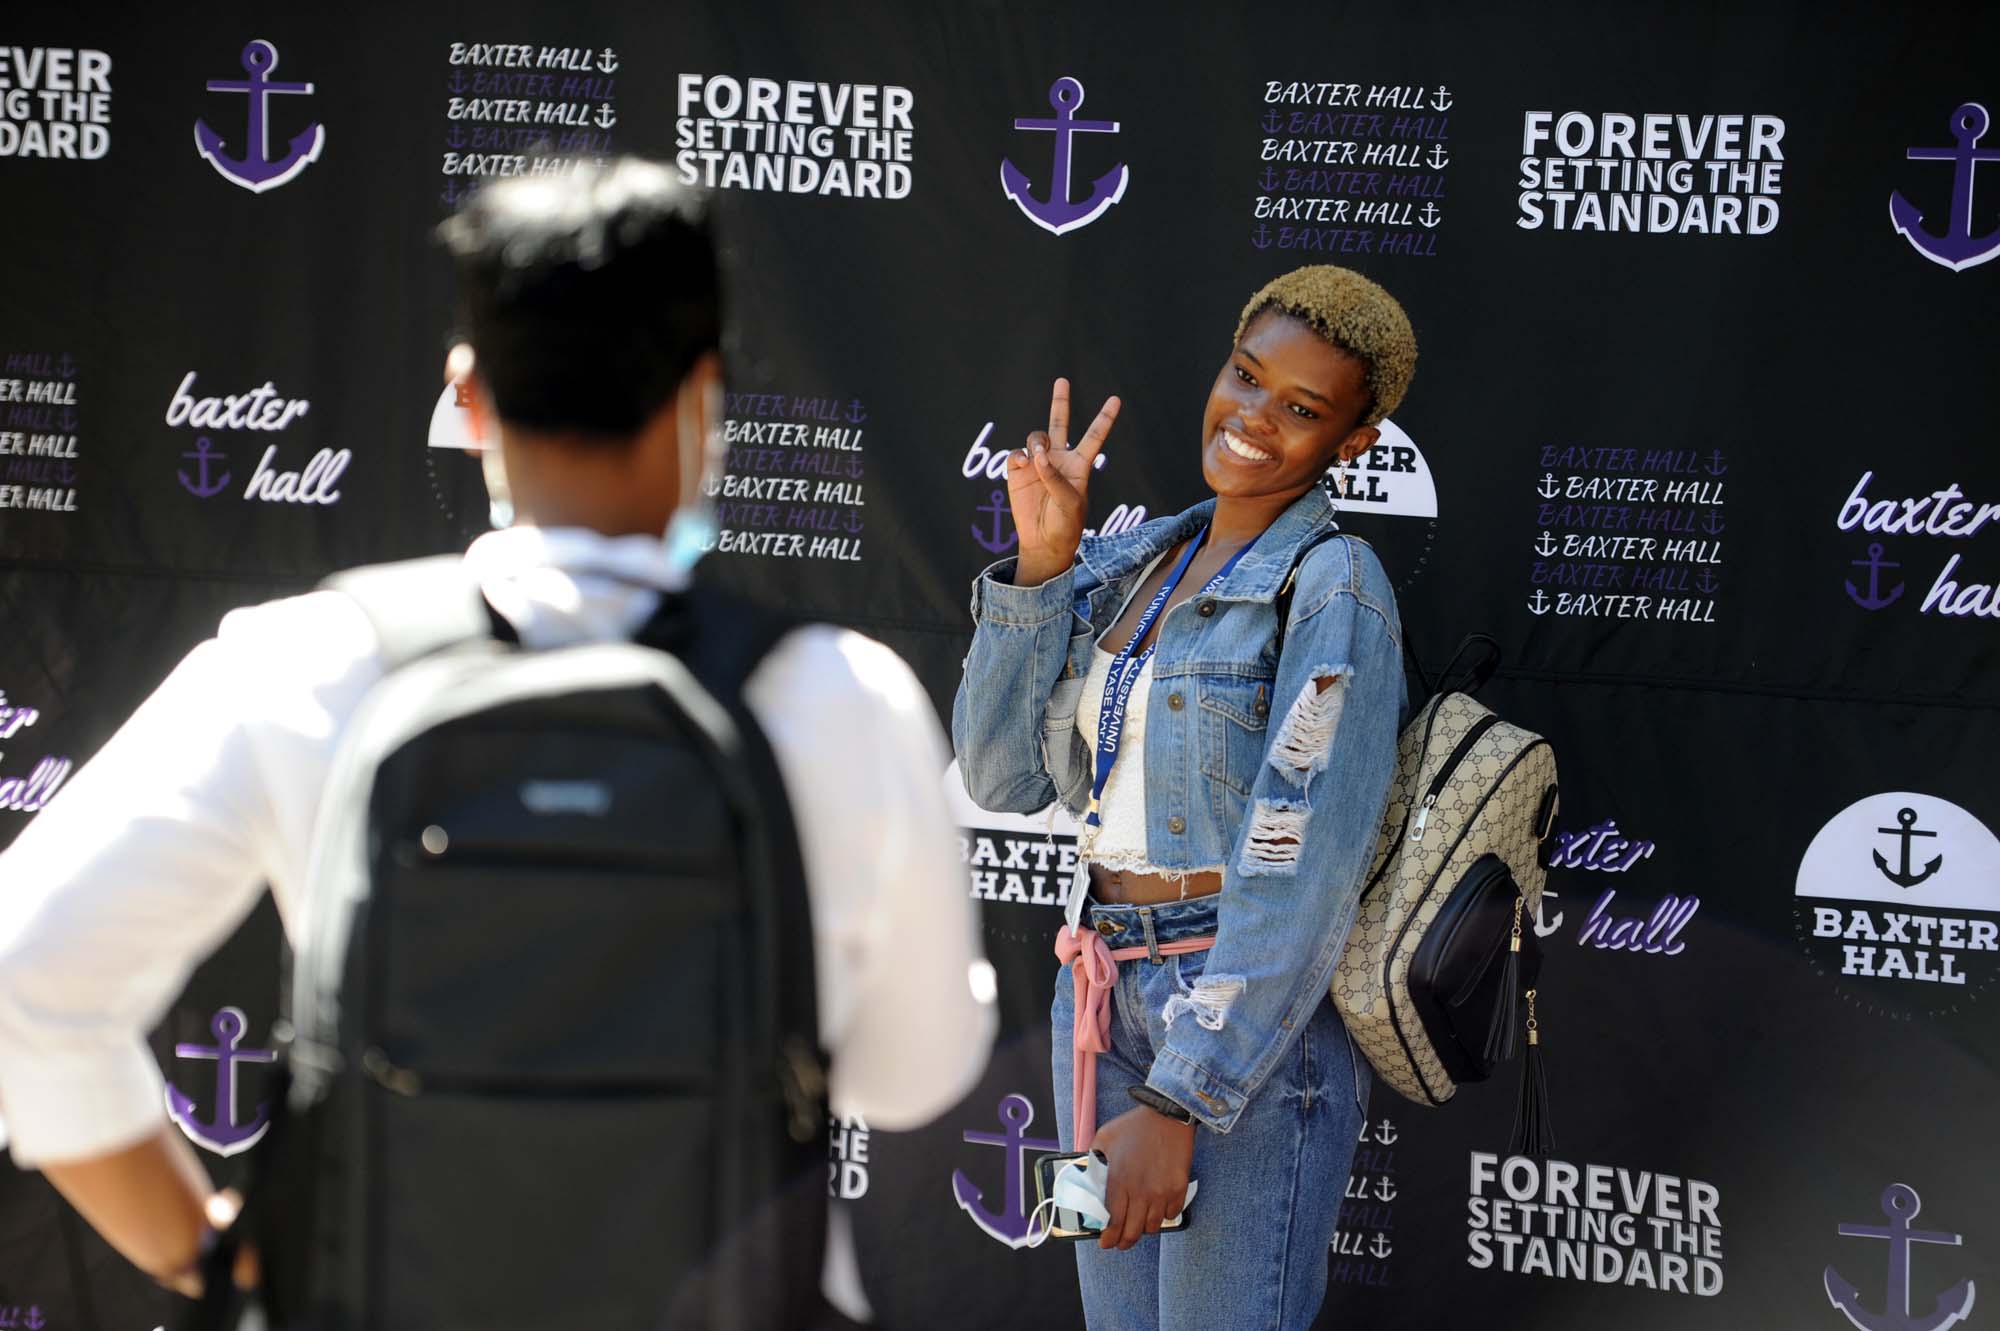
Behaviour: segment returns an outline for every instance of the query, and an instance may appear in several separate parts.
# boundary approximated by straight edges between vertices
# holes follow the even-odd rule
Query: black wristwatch
[[[1128,1093],[1138,1103],[1170,1119],[1191,1125],[1196,1124],[1196,1118],[1186,1107],[1145,1083],[1140,1083],[1130,1087]]]

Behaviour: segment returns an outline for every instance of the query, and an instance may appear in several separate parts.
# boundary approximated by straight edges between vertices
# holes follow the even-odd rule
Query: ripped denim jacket
[[[1222,871],[1218,930],[1192,1019],[1174,1021],[1147,1080],[1216,1130],[1227,1131],[1321,1003],[1353,920],[1387,798],[1405,700],[1398,615],[1388,578],[1370,547],[1350,537],[1324,542],[1309,554],[1295,581],[1283,661],[1274,659],[1275,599],[1303,545],[1333,525],[1324,496],[1315,488],[1282,513],[1214,592],[1177,605],[1157,627],[1144,750],[1147,857],[1164,871]],[[1133,582],[1156,556],[1207,523],[1213,500],[1116,535],[1086,538],[1071,569],[1038,587],[1013,586],[1011,558],[989,568],[973,583],[974,636],[952,711],[953,744],[970,798],[988,810],[1030,813],[1058,800],[1079,813],[1088,801],[1093,761],[1074,724],[1096,640],[1111,626]]]

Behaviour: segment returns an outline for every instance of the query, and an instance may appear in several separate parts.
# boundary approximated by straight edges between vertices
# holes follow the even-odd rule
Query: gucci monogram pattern
[[[1421,842],[1400,835],[1417,804],[1460,741],[1490,712],[1467,695],[1454,693],[1433,700],[1404,728],[1382,836],[1369,879],[1387,863],[1387,871],[1363,900],[1329,991],[1350,1032],[1383,1081],[1404,1096],[1423,1106],[1448,1100],[1458,1088],[1436,1057],[1408,995],[1408,975],[1412,959],[1449,892],[1479,857],[1492,853],[1507,863],[1526,900],[1525,915],[1534,915],[1547,876],[1537,857],[1536,822],[1544,796],[1558,780],[1552,750],[1538,735],[1503,721],[1487,730],[1449,776],[1431,812]],[[1400,1039],[1392,1010],[1403,1021]]]

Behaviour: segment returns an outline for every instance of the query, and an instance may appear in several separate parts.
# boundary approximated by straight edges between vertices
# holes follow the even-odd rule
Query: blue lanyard
[[[1186,573],[1200,547],[1206,543],[1208,531],[1205,527],[1199,536],[1189,544],[1166,580],[1144,610],[1129,641],[1109,665],[1098,725],[1094,779],[1085,817],[1087,826],[1100,827],[1099,804],[1110,775],[1120,753],[1120,740],[1131,692],[1158,645],[1156,640],[1135,656],[1135,647],[1144,639]],[[1198,593],[1203,597],[1218,589],[1255,540],[1237,550]]]

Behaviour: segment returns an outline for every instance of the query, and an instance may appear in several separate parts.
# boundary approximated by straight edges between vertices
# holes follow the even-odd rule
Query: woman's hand
[[[1121,405],[1118,396],[1109,397],[1081,440],[1071,449],[1068,438],[1070,384],[1060,377],[1053,384],[1048,430],[1030,433],[1024,448],[1009,454],[1007,469],[1010,502],[1020,548],[1016,585],[1037,586],[1070,567],[1074,561],[1086,518],[1089,475]]]
[[[1109,1219],[1098,1242],[1101,1249],[1130,1249],[1145,1235],[1159,1233],[1163,1223],[1181,1214],[1190,1176],[1196,1128],[1167,1117],[1141,1105],[1118,1116],[1099,1129],[1092,1143],[1108,1160],[1106,1197]]]

